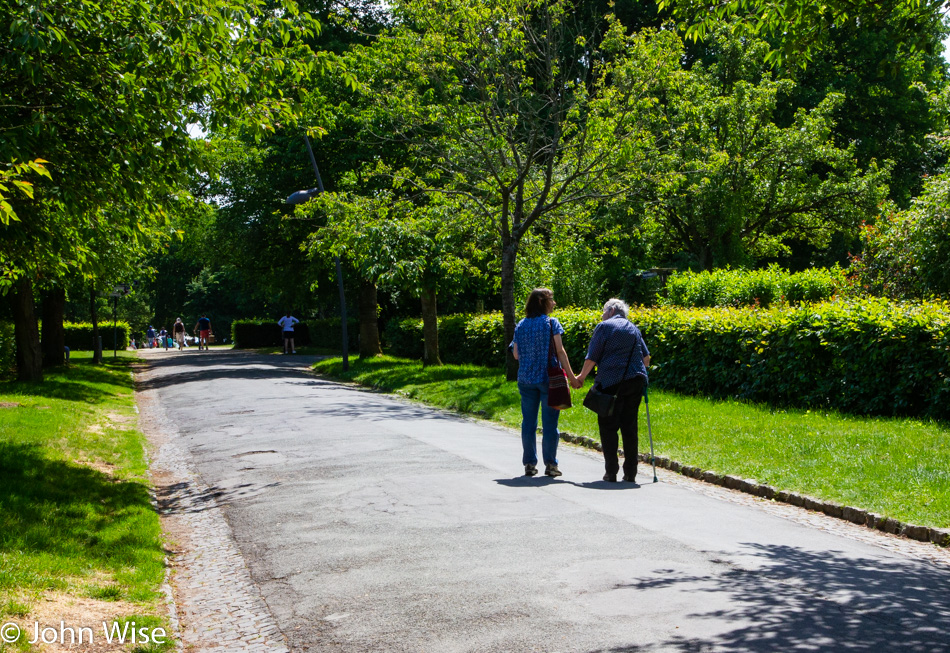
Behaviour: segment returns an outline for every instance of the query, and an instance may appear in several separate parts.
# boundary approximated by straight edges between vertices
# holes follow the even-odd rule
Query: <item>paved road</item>
[[[301,367],[306,359],[227,352],[151,355],[152,369],[141,386],[166,409],[167,431],[224,514],[252,578],[291,651],[507,652],[511,651],[578,652],[705,651],[744,652],[815,651],[950,651],[950,569],[773,516],[764,510],[710,497],[673,483],[646,484],[638,488],[601,482],[602,462],[588,453],[561,446],[561,480],[521,477],[519,434],[309,376]]]

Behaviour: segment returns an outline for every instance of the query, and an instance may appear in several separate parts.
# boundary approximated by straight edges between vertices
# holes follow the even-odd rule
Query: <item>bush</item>
[[[92,324],[87,322],[77,323],[65,322],[64,326],[65,336],[65,346],[72,351],[91,351],[95,349]],[[99,334],[102,340],[102,348],[104,352],[113,349],[113,337],[114,331],[112,322],[107,323],[99,322]],[[117,349],[124,350],[129,346],[130,327],[128,323],[119,321],[116,325]]]
[[[684,393],[721,398],[734,397],[780,405],[832,408],[858,414],[905,415],[950,419],[950,304],[939,302],[903,305],[877,298],[847,303],[842,301],[784,309],[712,308],[705,309],[665,308],[635,310],[630,317],[640,328],[652,353],[651,384]],[[442,361],[502,365],[504,348],[501,313],[474,316],[448,316],[439,320]],[[565,328],[564,344],[573,366],[579,369],[601,313],[589,310],[558,310],[555,315]],[[393,355],[421,358],[421,320],[392,321],[387,332]]]
[[[12,322],[0,321],[0,379],[5,379],[15,374],[15,352],[14,327]]]
[[[460,314],[439,317],[439,334],[440,356],[442,362],[453,364],[475,364],[489,366],[501,366],[504,362],[503,324],[500,313]],[[390,352],[394,355],[422,359],[424,338],[421,318],[393,319],[387,327],[385,333]]]
[[[687,272],[675,274],[667,281],[666,298],[660,300],[660,304],[665,306],[696,307],[755,306],[765,308],[775,303],[796,304],[829,300],[846,285],[844,273],[839,269],[811,269],[803,272],[791,274],[773,265],[766,269],[749,271],[724,269],[700,273]]]
[[[910,208],[901,212],[892,207],[885,210],[874,225],[864,225],[861,230],[862,254],[852,259],[851,270],[860,286],[871,293],[900,299],[931,296],[950,297],[950,267],[946,264],[950,255],[950,172],[925,179],[923,192],[913,202]]]
[[[248,319],[236,320],[231,323],[231,337],[234,348],[257,348],[283,346],[282,329],[274,319]],[[295,346],[302,346],[310,344],[310,335],[308,325],[301,322],[294,325],[295,341]]]

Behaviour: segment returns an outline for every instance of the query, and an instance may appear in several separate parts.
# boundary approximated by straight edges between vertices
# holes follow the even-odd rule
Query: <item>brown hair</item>
[[[528,318],[538,317],[547,313],[547,304],[553,301],[553,291],[547,288],[537,288],[532,290],[525,304],[525,313]]]

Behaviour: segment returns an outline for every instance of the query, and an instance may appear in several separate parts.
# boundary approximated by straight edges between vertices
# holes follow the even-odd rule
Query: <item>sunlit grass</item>
[[[825,411],[783,410],[733,401],[714,401],[650,389],[650,408],[656,453],[693,466],[754,479],[773,486],[875,511],[904,521],[938,527],[950,527],[950,428],[944,424],[911,419],[853,417]],[[474,366],[449,366],[426,368],[416,361],[383,357],[366,361],[352,360],[350,371],[343,373],[339,357],[318,362],[313,368],[319,372],[398,393],[436,406],[475,414],[515,427],[520,426],[520,402],[516,384],[506,382],[501,370]],[[560,429],[598,439],[596,416],[581,406],[586,388],[573,392],[574,408],[561,412]],[[649,451],[645,410],[640,406],[640,451]]]
[[[159,522],[148,495],[143,434],[138,430],[130,368],[135,352],[122,352],[114,362],[109,351],[103,366],[90,365],[91,352],[75,352],[69,366],[46,372],[43,384],[0,383],[0,603],[7,614],[19,616],[48,589],[83,596],[133,602],[160,612],[160,587],[164,574],[163,552]]]

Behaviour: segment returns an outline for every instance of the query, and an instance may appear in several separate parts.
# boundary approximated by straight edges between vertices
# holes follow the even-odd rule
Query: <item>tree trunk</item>
[[[97,311],[96,293],[94,285],[90,290],[90,303],[93,343],[93,364],[102,364],[102,351],[99,345],[100,339]]]
[[[379,338],[377,290],[376,284],[374,280],[360,279],[359,311],[360,326],[359,355],[361,359],[379,356],[382,352]]]
[[[515,304],[514,289],[515,264],[517,253],[517,243],[513,242],[503,243],[501,270],[502,307],[504,331],[504,346],[506,354],[506,377],[508,381],[516,381],[518,374],[518,362],[508,348],[514,337],[516,309]]]
[[[19,381],[38,382],[43,381],[42,362],[39,333],[35,314],[32,281],[26,277],[16,282],[9,294],[9,299],[14,322],[14,336],[16,348],[17,377]]]
[[[65,347],[64,314],[66,295],[65,288],[58,286],[46,293],[42,303],[42,354],[44,367],[62,366],[65,362],[64,351]]]
[[[437,293],[432,289],[423,289],[421,296],[423,323],[424,349],[423,366],[433,365],[438,366],[442,365],[439,355],[437,307],[436,303]]]

